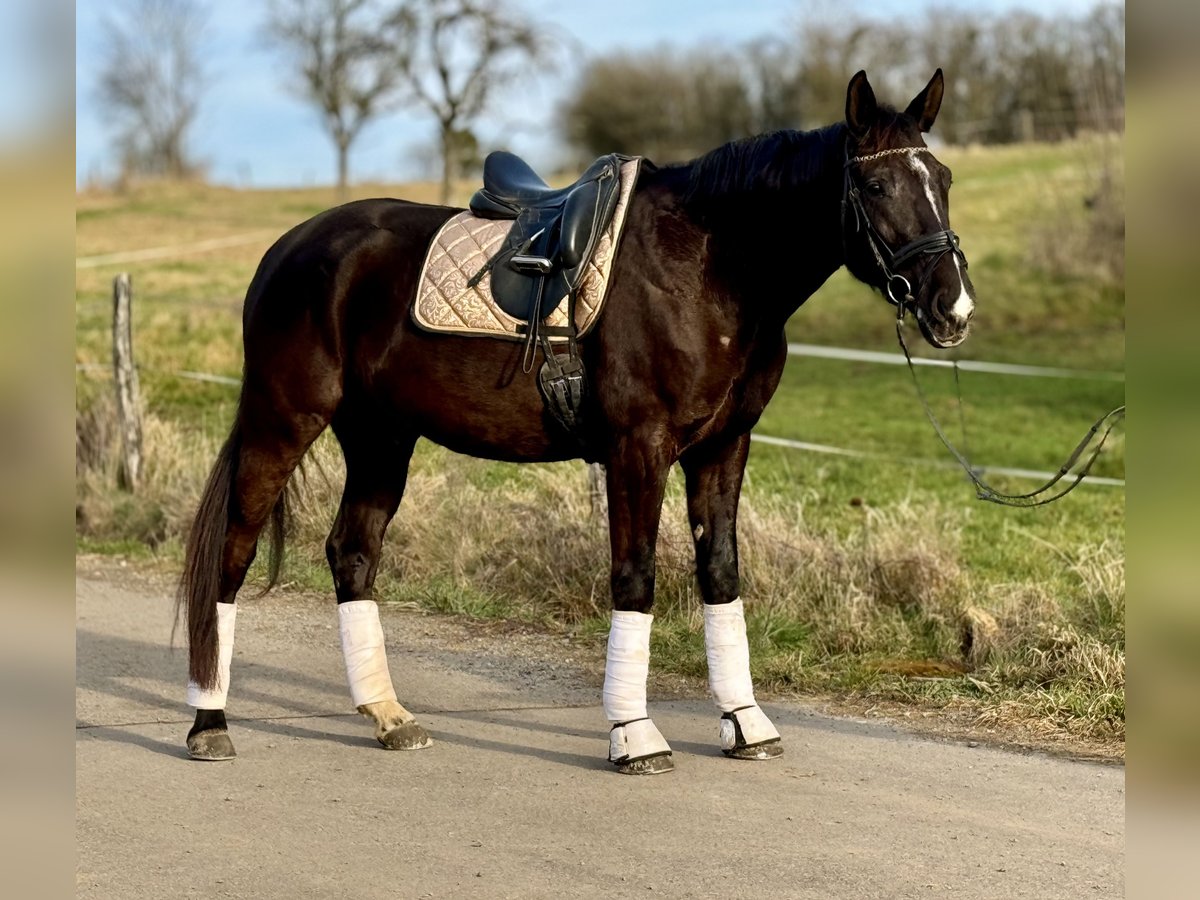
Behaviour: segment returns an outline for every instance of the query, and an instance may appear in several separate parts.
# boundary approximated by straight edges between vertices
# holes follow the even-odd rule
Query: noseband
[[[918,286],[922,290],[925,282],[942,256],[951,252],[961,261],[963,268],[967,269],[967,260],[961,248],[958,235],[948,228],[922,236],[893,251],[878,233],[867,214],[863,204],[861,192],[851,175],[851,168],[857,164],[890,155],[930,153],[930,149],[923,147],[892,148],[861,156],[851,156],[847,144],[844,168],[844,188],[841,206],[843,247],[846,251],[848,211],[854,215],[854,233],[865,232],[867,243],[884,278],[883,291],[885,298],[897,308],[898,318],[903,319],[905,307],[912,307],[915,316],[917,312],[910,279],[895,271],[919,256],[933,256]]]

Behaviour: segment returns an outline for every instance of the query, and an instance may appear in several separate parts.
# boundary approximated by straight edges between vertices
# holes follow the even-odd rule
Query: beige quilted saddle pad
[[[423,267],[412,315],[416,323],[424,330],[462,335],[486,335],[515,339],[525,338],[516,330],[523,322],[506,314],[492,299],[489,273],[475,287],[468,287],[468,282],[500,248],[511,226],[511,221],[480,218],[465,211],[453,216],[443,225],[431,243]],[[586,334],[597,320],[606,295],[610,275],[641,161],[636,157],[624,163],[620,170],[620,193],[611,222],[598,241],[577,291],[576,320],[579,335]],[[552,326],[565,326],[567,322],[566,297],[545,321]],[[554,342],[566,341],[566,337],[549,337]]]

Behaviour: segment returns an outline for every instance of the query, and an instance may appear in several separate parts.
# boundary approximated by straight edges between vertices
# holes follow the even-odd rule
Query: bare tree
[[[300,81],[295,90],[319,110],[323,125],[334,144],[337,157],[337,188],[340,201],[347,198],[350,147],[369,121],[392,108],[402,88],[404,34],[410,22],[403,6],[384,10],[370,0],[272,0],[267,28],[268,39],[289,55]]]
[[[126,0],[103,20],[103,30],[106,47],[106,62],[99,76],[98,99],[113,118],[120,144],[123,174],[142,173],[182,177],[194,174],[196,167],[187,147],[188,132],[195,120],[205,80],[197,49],[204,32],[205,16],[194,0]]]
[[[408,39],[404,54],[406,79],[416,101],[437,118],[442,162],[441,203],[449,203],[452,180],[459,175],[458,161],[464,157],[464,148],[474,147],[473,123],[483,111],[494,90],[520,73],[520,64],[546,60],[549,45],[545,33],[521,21],[521,16],[501,0],[426,0],[405,4],[403,13]]]

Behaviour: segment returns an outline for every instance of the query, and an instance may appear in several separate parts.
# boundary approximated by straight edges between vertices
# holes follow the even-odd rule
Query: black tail
[[[177,591],[176,612],[186,606],[189,649],[189,678],[203,688],[210,689],[216,685],[218,664],[217,603],[222,599],[223,557],[230,520],[231,504],[235,502],[234,491],[242,440],[240,416],[210,471],[187,542],[184,566]],[[288,515],[287,489],[281,492],[272,512],[270,533],[269,580],[264,592],[277,582],[281,567]]]

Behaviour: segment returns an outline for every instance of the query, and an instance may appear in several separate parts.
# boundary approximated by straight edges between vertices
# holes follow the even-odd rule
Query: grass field
[[[1124,737],[1124,489],[1085,485],[1058,505],[1017,511],[978,503],[960,473],[899,462],[822,456],[758,444],[751,454],[742,521],[744,595],[750,605],[756,676],[765,687],[946,707],[995,723],[1018,721],[1040,733],[1119,749]],[[78,197],[77,256],[83,257],[248,234],[246,243],[217,250],[77,269],[76,311],[77,413],[77,532],[80,549],[131,554],[173,566],[207,467],[230,424],[236,389],[179,378],[180,370],[239,376],[241,297],[262,253],[277,234],[333,202],[330,190],[238,191],[195,185],[152,185],[121,195],[90,193]],[[955,353],[962,358],[1124,371],[1123,244],[1112,223],[1123,215],[1120,143],[1095,139],[1066,144],[946,151],[940,155],[956,172],[951,209],[980,296],[974,336]],[[568,632],[579,640],[600,640],[607,627],[607,541],[604,525],[590,515],[582,464],[519,467],[466,459],[421,443],[404,505],[392,530],[378,585],[379,597],[474,616],[514,616]],[[758,431],[764,434],[905,457],[947,458],[922,415],[904,368],[794,357]],[[1125,401],[1123,382],[966,374],[963,381],[970,449],[977,463],[1053,470],[1097,415]],[[133,273],[135,293],[135,339],[148,415],[146,487],[134,498],[114,490],[114,443],[108,380],[111,277],[121,269]],[[660,546],[654,665],[668,671],[703,672],[702,636],[679,478],[672,477]],[[891,307],[840,272],[788,324],[793,341],[894,351]],[[322,545],[340,494],[340,461],[333,441],[323,437],[299,491],[297,534],[284,580],[328,588]],[[955,423],[952,374],[925,368],[920,375],[944,420]],[[1097,466],[1097,474],[1124,477],[1124,439],[1119,431]],[[365,186],[354,194],[431,199],[433,186]],[[526,509],[554,510],[553,522],[535,532]]]

